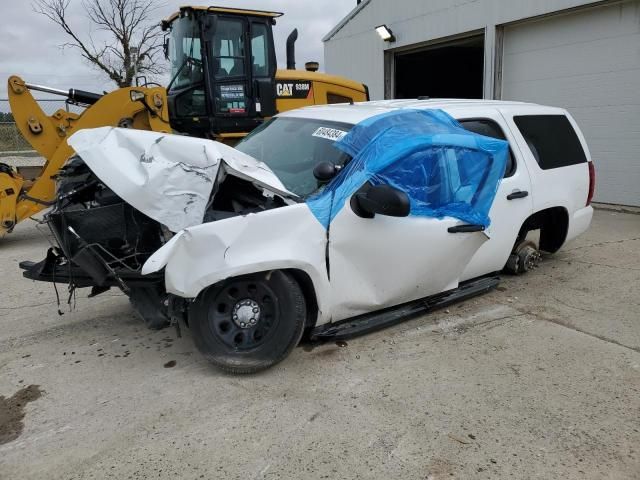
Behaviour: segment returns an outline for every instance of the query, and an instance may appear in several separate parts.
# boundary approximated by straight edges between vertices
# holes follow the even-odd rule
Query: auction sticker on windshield
[[[345,136],[346,136],[348,132],[332,128],[324,127],[319,127],[311,136],[327,139],[332,141],[336,141],[341,140]]]

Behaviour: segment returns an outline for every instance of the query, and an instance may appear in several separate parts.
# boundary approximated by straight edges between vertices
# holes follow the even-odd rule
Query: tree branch
[[[82,6],[87,16],[97,29],[106,33],[108,38],[100,45],[96,45],[90,34],[84,40],[68,22],[67,11],[71,0],[34,0],[33,7],[34,11],[41,14],[60,27],[72,40],[62,45],[78,49],[82,57],[96,68],[103,72],[120,87],[132,85],[136,71],[141,74],[148,73],[156,75],[164,72],[164,66],[158,63],[157,55],[162,45],[162,33],[157,26],[149,23],[152,14],[163,5],[156,0],[82,0]],[[132,47],[137,48],[137,57],[133,54]]]

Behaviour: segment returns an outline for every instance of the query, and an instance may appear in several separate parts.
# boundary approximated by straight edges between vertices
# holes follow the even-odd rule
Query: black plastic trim
[[[466,233],[481,232],[485,230],[485,227],[482,225],[464,224],[466,225],[461,225],[450,227],[446,230],[450,233]]]
[[[334,323],[319,326],[312,330],[310,337],[310,341],[345,340],[380,330],[400,323],[415,317],[446,306],[490,291],[500,283],[500,278],[496,276],[483,277],[462,283],[458,288],[391,308]]]
[[[516,191],[506,196],[507,200],[511,200],[525,198],[530,194],[526,191]]]

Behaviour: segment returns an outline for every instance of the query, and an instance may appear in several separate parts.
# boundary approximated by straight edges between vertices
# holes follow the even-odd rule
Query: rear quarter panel
[[[522,115],[565,115],[569,120],[579,139],[588,161],[591,161],[590,154],[584,136],[575,121],[566,110],[557,108],[527,105],[521,108],[502,108],[501,112],[513,134],[531,177],[533,209],[534,213],[548,208],[561,206],[566,209],[569,215],[570,223],[575,214],[586,207],[589,185],[589,171],[587,162],[545,170],[540,167],[522,134],[515,123],[514,117]]]

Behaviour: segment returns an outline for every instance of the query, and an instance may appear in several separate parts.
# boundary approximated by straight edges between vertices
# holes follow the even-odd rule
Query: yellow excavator
[[[370,99],[367,86],[341,77],[319,73],[317,62],[306,63],[306,70],[295,70],[295,45],[297,29],[287,39],[287,70],[277,70],[272,28],[282,13],[232,8],[190,6],[184,7],[161,23],[166,34],[164,46],[165,54],[171,65],[171,80],[166,88],[140,78],[142,85],[100,94],[73,89],[65,91],[28,83],[14,75],[7,80],[9,101],[17,127],[23,136],[46,161],[41,170],[34,172],[0,163],[0,237],[12,231],[17,223],[36,214],[51,205],[55,196],[55,175],[73,153],[66,140],[78,130],[106,126],[179,133],[206,138],[233,144],[276,113],[313,104],[350,103]],[[40,91],[65,97],[68,103],[86,107],[80,114],[61,109],[50,116],[45,114],[32,95],[31,91]]]

